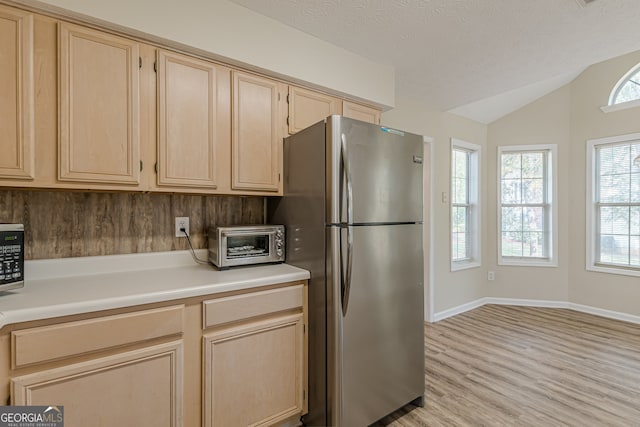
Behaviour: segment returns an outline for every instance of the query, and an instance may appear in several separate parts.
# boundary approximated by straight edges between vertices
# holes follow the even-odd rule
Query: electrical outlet
[[[186,237],[184,233],[181,229],[184,228],[185,232],[188,234],[190,233],[189,228],[189,217],[175,217],[175,227],[176,237]]]
[[[495,280],[495,272],[493,271],[489,271],[488,274],[488,280],[491,281]]]

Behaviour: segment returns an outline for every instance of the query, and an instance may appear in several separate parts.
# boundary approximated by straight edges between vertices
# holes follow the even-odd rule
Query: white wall
[[[640,315],[640,278],[620,275],[591,272],[586,271],[586,140],[597,138],[640,132],[640,107],[609,113],[602,112],[599,107],[606,105],[612,88],[629,69],[640,62],[640,50],[590,67],[571,83],[571,126],[572,132],[570,156],[570,191],[569,199],[571,214],[569,225],[569,237],[571,248],[569,290],[569,298],[571,302],[634,315]]]
[[[568,85],[489,125],[488,135],[489,147],[494,151],[498,145],[549,143],[558,144],[559,244],[559,266],[552,268],[496,267],[496,257],[488,260],[487,268],[496,270],[496,282],[489,282],[487,297],[562,301],[630,315],[640,315],[640,280],[636,277],[586,271],[586,172],[587,140],[630,133],[640,132],[640,107],[609,113],[601,112],[600,107],[606,105],[612,88],[627,71],[640,62],[640,51],[591,66]],[[497,225],[495,221],[488,223],[489,253],[497,253]],[[496,218],[497,184],[489,188],[489,217]],[[490,182],[495,183],[497,179],[497,160],[494,154],[490,159],[487,176]]]
[[[469,308],[485,297],[513,300],[541,300],[590,307],[623,315],[640,316],[640,280],[636,277],[586,271],[586,140],[591,139],[640,132],[640,107],[604,114],[599,108],[607,103],[611,89],[628,70],[640,62],[640,50],[590,67],[571,83],[496,121],[487,126],[449,114],[429,110],[417,103],[398,99],[396,108],[383,114],[382,120],[384,124],[435,137],[433,156],[433,217],[436,225],[433,236],[434,249],[433,282],[436,317]],[[557,144],[558,238],[558,267],[509,267],[497,265],[498,236],[497,215],[497,146],[521,144]],[[483,239],[482,268],[451,273],[449,265],[450,238],[449,231],[449,205],[440,201],[441,193],[449,191],[450,157],[450,137],[457,138],[481,145],[483,149],[481,200],[483,207],[482,233]],[[495,281],[488,282],[485,274],[490,270],[495,271]]]
[[[564,301],[568,301],[569,261],[569,224],[570,218],[568,198],[569,190],[571,131],[570,111],[571,91],[567,85],[512,113],[488,125],[488,141],[486,179],[489,184],[487,190],[488,216],[485,266],[487,270],[495,271],[495,281],[487,282],[485,297]],[[498,225],[497,221],[498,209],[498,165],[497,150],[499,146],[514,145],[535,145],[538,144],[557,144],[557,152],[558,230],[558,267],[548,267],[498,266]]]
[[[39,6],[50,9],[60,8],[176,42],[229,59],[236,63],[248,64],[253,68],[263,70],[295,80],[308,83],[317,88],[326,88],[338,94],[343,94],[385,107],[393,107],[395,99],[394,69],[390,66],[374,62],[225,0],[109,0],[105,1],[77,0],[16,0],[15,3]]]

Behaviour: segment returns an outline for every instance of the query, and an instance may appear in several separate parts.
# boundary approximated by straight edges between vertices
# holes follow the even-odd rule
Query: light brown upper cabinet
[[[328,116],[336,114],[342,114],[342,100],[338,98],[294,86],[289,86],[288,102],[289,106],[288,110],[289,114],[287,121],[289,134],[291,135],[309,126],[322,120]]]
[[[34,115],[33,62],[34,51],[33,46],[33,15],[25,12],[0,6],[0,127],[2,134],[0,141],[0,178],[32,179],[34,175]]]
[[[62,181],[125,184],[135,186],[140,183],[139,92],[139,47],[137,42],[79,26],[60,22],[58,35],[59,51],[59,162],[58,179]]]
[[[230,71],[226,68],[217,66],[212,63],[179,54],[159,50],[157,55],[158,91],[158,170],[157,184],[163,186],[198,187],[212,189],[219,189],[221,185],[228,188],[230,179],[229,150],[230,141],[229,110]]]
[[[233,71],[232,130],[232,189],[281,193],[282,144],[283,132],[283,108],[286,85],[273,80],[246,73]]]
[[[343,101],[343,112],[342,114],[346,117],[355,119],[375,124],[380,124],[380,111],[371,107],[347,101]]]
[[[115,28],[104,31],[66,22],[55,17],[0,5],[0,187],[73,189],[77,190],[138,191],[248,195],[282,195],[282,157],[283,137],[301,130],[334,113],[379,124],[380,112],[376,109],[238,69],[184,52],[176,53],[160,42],[144,42]]]

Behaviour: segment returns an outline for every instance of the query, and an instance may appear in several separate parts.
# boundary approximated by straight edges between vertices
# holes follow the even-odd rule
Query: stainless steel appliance
[[[4,291],[12,289],[19,288],[24,286],[24,228],[23,224],[0,224],[0,291]]]
[[[252,225],[246,226],[212,227],[208,233],[208,257],[210,262],[220,269],[225,269],[229,267],[255,264],[284,262],[285,254],[284,225]]]
[[[269,199],[268,214],[271,221],[285,224],[287,229],[287,262],[310,271],[309,297],[309,414],[304,417],[305,425],[355,427],[368,425],[410,402],[423,404],[424,384],[424,346],[422,217],[423,137],[338,116],[330,117],[284,140],[284,197]]]

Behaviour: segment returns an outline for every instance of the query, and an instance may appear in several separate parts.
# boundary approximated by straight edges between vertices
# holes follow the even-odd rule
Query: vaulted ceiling
[[[589,65],[640,49],[640,0],[588,0],[586,6],[584,0],[231,0],[236,3],[321,39],[375,61],[392,65],[396,71],[396,97],[415,99],[434,109],[453,112],[483,122],[488,123],[569,82]]]

